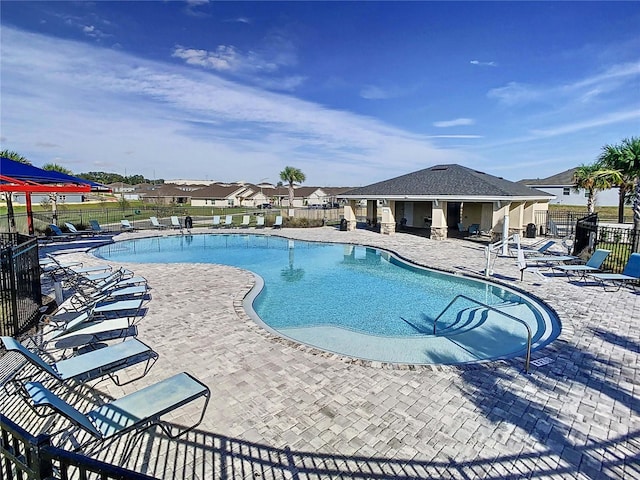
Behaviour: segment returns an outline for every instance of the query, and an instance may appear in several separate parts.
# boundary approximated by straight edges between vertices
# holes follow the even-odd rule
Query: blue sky
[[[1,147],[17,151],[38,166],[54,161],[75,172],[102,171],[144,175],[149,178],[266,181],[277,182],[279,172],[287,165],[299,168],[307,175],[306,185],[361,186],[441,163],[457,163],[512,180],[545,177],[596,159],[602,146],[640,133],[640,2],[203,2],[1,2]]]

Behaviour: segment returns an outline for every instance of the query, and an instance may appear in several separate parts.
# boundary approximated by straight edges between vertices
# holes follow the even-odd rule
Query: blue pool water
[[[399,363],[467,363],[520,355],[526,343],[526,328],[506,316],[518,317],[532,327],[534,348],[539,348],[556,338],[559,332],[559,323],[552,312],[539,302],[498,285],[408,265],[384,251],[361,246],[305,242],[266,235],[212,234],[157,237],[120,242],[95,249],[96,256],[116,262],[167,263],[210,263],[230,265],[253,271],[264,280],[264,286],[250,306],[264,324],[285,337],[329,351],[365,359]],[[435,320],[438,316],[437,333],[433,333]],[[494,307],[490,309],[480,307],[476,302]],[[445,311],[451,301],[454,305]]]

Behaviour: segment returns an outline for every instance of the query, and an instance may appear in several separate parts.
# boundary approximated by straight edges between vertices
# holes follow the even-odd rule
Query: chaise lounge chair
[[[49,228],[53,234],[49,238],[53,240],[62,240],[62,241],[75,239],[79,235],[71,233],[64,233],[57,225],[53,224],[49,224]]]
[[[265,217],[263,216],[258,216],[257,215],[256,220],[255,228],[264,228],[265,224]]]
[[[622,286],[629,285],[635,290],[635,287],[640,284],[640,253],[632,253],[630,256],[624,269],[621,274],[611,273],[590,273],[589,277],[593,278],[598,282],[606,289],[609,287],[617,287],[616,290],[619,290]]]
[[[241,228],[248,228],[250,224],[250,215],[243,215],[241,224],[240,225]]]
[[[197,427],[203,420],[210,397],[210,391],[207,386],[187,373],[183,372],[108,403],[103,404],[84,414],[46,388],[39,382],[26,382],[25,391],[32,400],[34,408],[49,407],[68,419],[72,424],[90,434],[91,438],[76,447],[77,451],[92,442],[110,440],[125,433],[134,432],[128,439],[124,448],[124,458],[128,458],[136,438],[147,429],[159,425],[169,438],[176,438]],[[162,420],[162,417],[201,398],[205,399],[199,417],[194,424],[173,433],[175,427]],[[68,429],[64,429],[50,434],[54,436]]]
[[[214,215],[213,217],[212,228],[219,228],[220,226],[220,215]]]
[[[233,216],[231,215],[226,215],[224,225],[225,228],[229,228],[232,227],[233,223]]]
[[[159,356],[148,346],[135,338],[103,348],[65,359],[52,364],[47,363],[42,357],[33,352],[13,338],[4,336],[0,338],[6,350],[19,353],[30,363],[59,381],[75,380],[80,381],[89,381],[109,375],[116,385],[123,385],[143,377],[151,368]],[[122,369],[147,361],[142,374],[121,384],[117,372]],[[13,384],[21,383],[31,376],[23,374],[25,370],[21,369],[12,380]]]
[[[151,227],[157,229],[163,229],[167,228],[167,226],[159,223],[157,217],[153,216],[149,218],[151,225]]]
[[[136,229],[130,224],[129,220],[125,219],[122,219],[121,222],[121,230],[124,231],[133,231]]]
[[[91,228],[94,233],[104,233],[104,231],[97,220],[90,220],[90,224]]]
[[[65,222],[65,226],[66,226],[70,233],[79,236],[85,235],[89,235],[93,236],[94,232],[91,230],[85,230],[79,231],[73,224],[69,222]]]
[[[177,216],[172,216],[170,217],[171,221],[171,227],[174,229],[178,229],[182,230],[182,226]]]
[[[578,274],[583,280],[588,273],[594,273],[599,272],[603,264],[610,252],[610,250],[601,249],[597,249],[585,264],[581,265],[556,265],[552,268],[564,272],[568,277],[572,274]]]
[[[278,228],[282,228],[283,222],[283,218],[281,215],[277,215],[274,223],[273,226],[274,229]]]

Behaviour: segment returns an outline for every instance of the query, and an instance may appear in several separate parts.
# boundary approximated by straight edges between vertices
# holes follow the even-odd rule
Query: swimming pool
[[[94,252],[96,256],[116,262],[165,263],[207,263],[231,265],[252,271],[262,279],[261,288],[252,292],[245,304],[250,315],[265,327],[289,339],[334,353],[373,361],[414,364],[457,364],[474,363],[522,355],[526,349],[527,331],[522,321],[531,328],[533,349],[538,349],[555,339],[560,331],[560,324],[555,314],[541,302],[503,286],[411,265],[382,250],[363,246],[299,241],[268,235],[235,234],[207,234],[155,237],[123,241],[97,248]]]

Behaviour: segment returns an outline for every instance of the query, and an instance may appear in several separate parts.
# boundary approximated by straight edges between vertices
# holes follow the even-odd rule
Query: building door
[[[457,229],[457,225],[460,221],[461,216],[461,202],[447,202],[447,224],[450,229]]]

